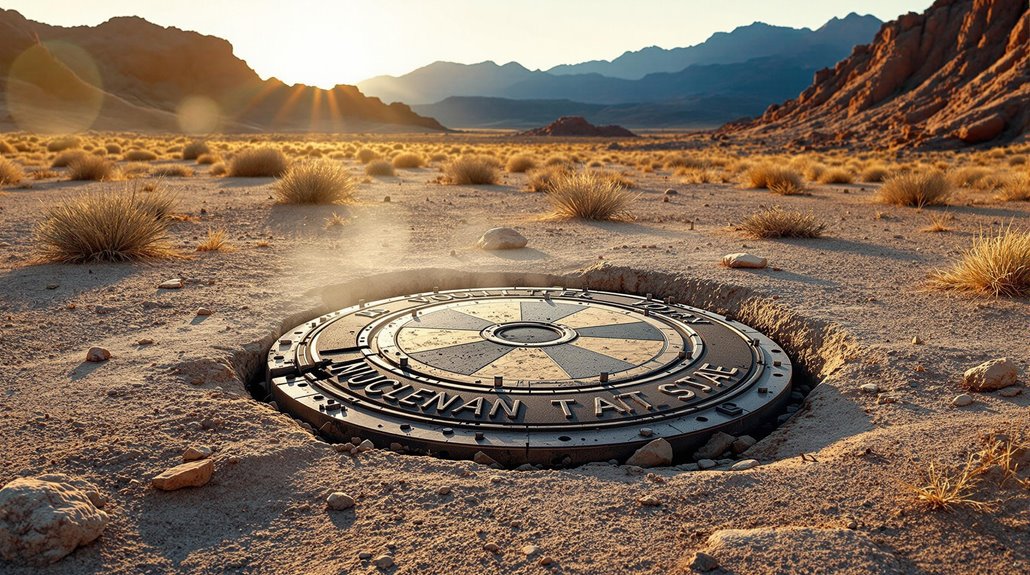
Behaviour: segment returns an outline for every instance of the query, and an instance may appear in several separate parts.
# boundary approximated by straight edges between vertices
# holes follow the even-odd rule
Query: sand
[[[31,189],[7,188],[0,198],[0,337],[3,380],[0,408],[0,485],[20,476],[63,473],[88,479],[110,497],[111,525],[99,539],[45,570],[0,563],[3,573],[372,573],[381,571],[359,553],[393,556],[390,573],[669,573],[696,551],[710,550],[727,573],[1030,573],[1030,489],[988,480],[977,496],[998,502],[995,511],[929,512],[908,491],[931,461],[959,465],[987,433],[1030,427],[1030,395],[977,394],[971,407],[951,407],[964,370],[989,359],[1009,356],[1021,370],[1020,387],[1029,378],[1028,301],[943,294],[925,289],[927,273],[955,259],[982,227],[1029,220],[1027,203],[951,206],[953,232],[919,232],[939,208],[920,211],[872,204],[873,185],[819,185],[806,196],[781,197],[728,184],[682,185],[662,173],[635,177],[640,187],[633,223],[545,222],[545,196],[524,192],[524,175],[507,175],[499,186],[441,186],[434,168],[407,170],[360,185],[356,205],[341,207],[276,207],[270,198],[271,179],[211,179],[202,168],[197,177],[164,181],[181,195],[178,210],[197,219],[173,226],[175,242],[189,252],[210,228],[225,228],[236,249],[150,264],[33,265],[31,232],[42,205],[88,190],[118,190],[124,183],[33,182]],[[239,378],[258,375],[265,347],[284,329],[373,291],[382,297],[453,282],[484,282],[527,271],[568,282],[678,296],[680,301],[737,314],[780,341],[816,383],[801,412],[747,453],[762,464],[748,471],[635,470],[601,463],[573,469],[518,472],[376,450],[353,457],[339,454],[289,418],[250,398]],[[829,226],[824,239],[763,241],[742,238],[731,225],[763,205],[811,210]],[[215,476],[207,486],[165,493],[150,488],[151,477],[181,462],[182,451],[199,444],[215,448]],[[530,240],[523,250],[490,253],[473,247],[481,232],[496,226],[513,226]],[[718,265],[723,255],[743,251],[769,258],[768,270],[729,270]],[[328,511],[324,500],[338,490],[357,499],[353,510]],[[83,362],[91,345],[110,349],[111,360],[97,364]],[[180,290],[158,290],[158,283],[177,276],[187,280]],[[335,211],[347,223],[326,230],[323,221]],[[643,496],[658,498],[657,507],[637,504]],[[867,383],[877,383],[880,393],[861,393]],[[539,551],[527,557],[521,548],[532,543]],[[680,192],[664,203],[669,186]]]

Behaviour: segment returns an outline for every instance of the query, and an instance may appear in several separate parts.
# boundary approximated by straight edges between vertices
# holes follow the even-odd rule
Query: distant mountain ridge
[[[358,83],[362,91],[386,101],[405,101],[419,111],[438,110],[456,127],[486,126],[521,127],[540,123],[527,121],[533,110],[510,102],[519,100],[548,102],[565,99],[575,104],[567,110],[570,115],[586,115],[590,121],[647,127],[668,116],[669,102],[708,104],[719,98],[741,106],[718,106],[717,114],[700,108],[684,109],[682,117],[703,118],[702,123],[709,126],[761,112],[768,105],[793,96],[809,84],[816,70],[832,65],[849,54],[856,44],[870,41],[882,23],[874,17],[851,14],[844,18],[835,18],[816,30],[788,28],[757,23],[714,35],[701,45],[668,50],[654,47],[624,54],[609,63],[601,61],[555,67],[548,71],[532,71],[515,62],[502,65],[489,61],[468,65],[439,61],[399,77],[380,76]],[[634,117],[645,122],[637,125],[622,117],[595,118],[587,111],[592,106],[603,106],[609,114],[628,104],[634,105]],[[475,106],[462,113],[452,98],[463,98],[462,102]],[[656,108],[652,115],[645,110],[651,104]]]
[[[12,107],[10,98],[0,98],[0,125],[17,125],[15,114],[44,120],[47,114],[69,114],[59,103],[61,97],[47,78],[64,77],[70,82],[89,85],[79,91],[83,99],[100,101],[100,114],[88,127],[96,129],[119,129],[136,124],[142,129],[180,130],[176,112],[187,98],[204,98],[218,106],[221,130],[278,131],[327,131],[372,130],[391,125],[393,129],[444,130],[443,126],[431,118],[420,117],[403,104],[388,105],[375,98],[366,97],[354,86],[338,85],[330,91],[303,85],[289,86],[275,79],[261,80],[246,63],[234,55],[231,44],[224,39],[157,25],[137,17],[114,18],[97,26],[58,27],[31,21],[14,10],[0,10],[0,87],[6,93],[18,93],[25,104]],[[96,67],[96,78],[86,72],[90,69],[62,47],[66,44],[81,48]],[[28,53],[35,61],[10,74],[19,57]]]

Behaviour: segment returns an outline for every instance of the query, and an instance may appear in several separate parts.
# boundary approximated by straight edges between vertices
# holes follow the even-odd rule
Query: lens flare
[[[209,98],[201,96],[189,96],[182,101],[177,110],[177,116],[180,129],[184,132],[192,134],[204,134],[213,132],[217,130],[221,121],[220,109],[217,103]]]
[[[100,73],[91,55],[78,46],[65,42],[47,42],[32,46],[14,60],[9,70],[6,97],[9,113],[22,130],[41,133],[67,133],[88,130],[99,116],[105,98]]]

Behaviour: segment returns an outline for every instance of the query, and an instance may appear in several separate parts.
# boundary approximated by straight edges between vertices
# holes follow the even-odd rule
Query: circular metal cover
[[[788,399],[792,364],[777,344],[753,329],[718,314],[656,298],[578,289],[511,287],[430,292],[373,302],[335,311],[285,333],[268,354],[268,382],[274,399],[287,411],[311,424],[323,434],[336,439],[369,438],[380,447],[398,443],[407,451],[455,458],[470,457],[480,451],[505,464],[535,463],[554,464],[623,459],[657,436],[671,442],[678,456],[689,454],[718,430],[739,434],[747,431]]]

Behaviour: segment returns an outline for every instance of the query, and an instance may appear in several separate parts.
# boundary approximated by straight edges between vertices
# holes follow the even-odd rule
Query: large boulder
[[[1015,384],[1018,376],[1018,370],[1013,362],[1006,358],[1000,358],[985,362],[966,371],[963,377],[963,386],[973,391],[991,391],[1007,387]]]
[[[58,475],[46,475],[36,478],[17,478],[0,489],[0,554],[5,560],[36,565],[46,565],[56,562],[76,549],[97,539],[103,532],[109,522],[109,515],[99,508],[105,502],[97,489],[87,482]]]
[[[992,140],[999,136],[1004,130],[1006,126],[1005,118],[999,114],[993,114],[981,120],[961,128],[958,133],[958,137],[964,142],[968,144],[973,144],[980,143]]]

